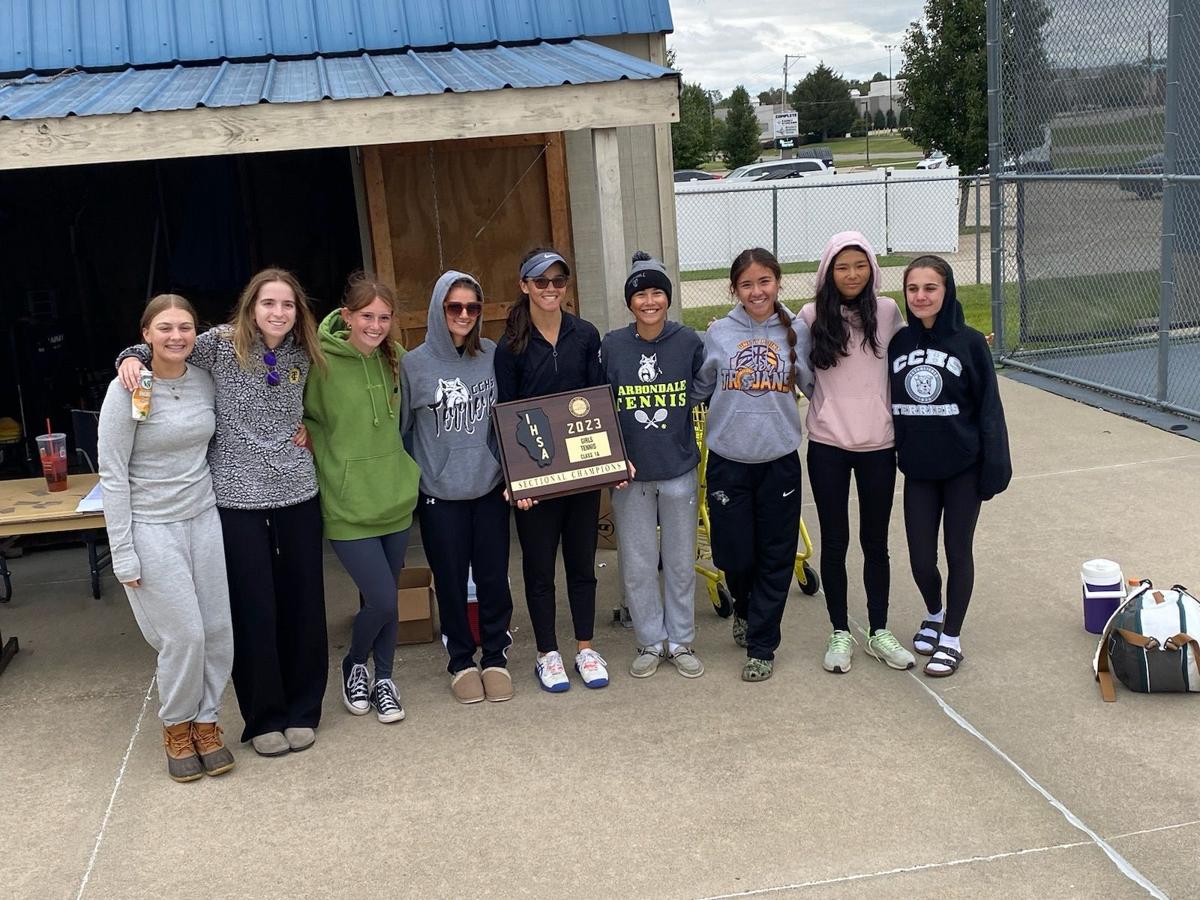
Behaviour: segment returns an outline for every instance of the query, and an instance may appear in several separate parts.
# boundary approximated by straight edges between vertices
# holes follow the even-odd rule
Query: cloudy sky
[[[897,44],[892,56],[893,70],[899,71],[902,60],[899,48],[909,22],[921,15],[924,0],[872,0],[866,3],[853,3],[846,0],[738,0],[670,0],[675,32],[668,36],[668,46],[677,52],[676,64],[687,82],[698,82],[706,89],[718,89],[727,96],[738,83],[745,84],[752,97],[759,91],[781,85],[784,54],[803,54],[806,58],[789,64],[789,86],[822,60],[850,80],[864,79],[877,71],[888,73],[888,55],[885,44]]]

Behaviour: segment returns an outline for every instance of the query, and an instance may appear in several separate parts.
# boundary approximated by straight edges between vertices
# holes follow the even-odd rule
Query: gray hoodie
[[[421,493],[444,500],[466,500],[484,496],[501,482],[502,473],[490,436],[491,409],[496,400],[496,384],[494,366],[495,342],[481,337],[481,348],[473,357],[458,351],[446,325],[443,303],[452,283],[463,278],[475,282],[471,275],[449,270],[438,279],[431,296],[425,342],[401,358],[402,421],[401,430],[407,439],[411,431],[411,453],[421,470]],[[476,322],[477,334],[482,325],[482,316]]]
[[[790,326],[796,336],[796,367],[795,390],[787,384],[791,360],[786,328],[775,313],[761,323],[755,323],[739,302],[727,315],[710,325],[704,337],[705,361],[697,382],[697,393],[703,395],[711,391],[706,427],[706,445],[722,457],[744,463],[768,462],[797,451],[801,440],[801,421],[796,402],[796,391],[811,392],[812,373],[809,361],[811,337],[807,324],[793,315]]]

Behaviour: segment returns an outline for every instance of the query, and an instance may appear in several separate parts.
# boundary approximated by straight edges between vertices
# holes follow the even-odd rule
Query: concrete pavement
[[[42,898],[381,896],[414,897],[828,897],[969,896],[973,898],[1198,896],[1200,791],[1193,751],[1200,737],[1195,697],[1119,693],[1117,704],[1102,704],[1089,670],[1096,639],[1081,630],[1079,562],[1101,554],[1121,561],[1127,575],[1200,586],[1190,511],[1200,506],[1200,445],[1002,378],[1017,473],[1012,488],[985,506],[978,530],[976,597],[963,634],[965,662],[955,677],[936,681],[886,668],[857,649],[851,673],[832,677],[819,666],[828,624],[821,599],[792,593],[774,679],[759,686],[738,681],[742,654],[698,591],[696,645],[708,672],[693,682],[666,666],[645,682],[628,677],[633,634],[605,622],[618,597],[615,552],[600,551],[597,646],[610,662],[614,682],[605,690],[543,694],[531,676],[533,646],[514,552],[516,697],[509,703],[460,706],[450,698],[440,643],[399,648],[396,676],[409,718],[393,727],[344,713],[332,678],[317,746],[304,753],[268,760],[235,745],[239,767],[227,776],[179,786],[166,779],[151,687],[153,660],[111,575],[101,601],[89,599],[83,549],[37,552],[12,562],[17,596],[0,610],[0,631],[19,635],[23,649],[0,680],[0,896]],[[898,502],[893,515],[892,627],[907,643],[922,609],[909,575]],[[332,661],[344,651],[357,596],[336,560],[326,555]],[[865,621],[857,551],[851,550],[851,614]],[[223,721],[230,737],[242,727],[230,689]],[[803,509],[819,551],[815,509]],[[565,647],[570,631],[563,609],[558,630]]]

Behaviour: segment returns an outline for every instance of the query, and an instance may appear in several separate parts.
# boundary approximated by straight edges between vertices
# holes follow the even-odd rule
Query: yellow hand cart
[[[708,450],[704,439],[706,426],[707,406],[701,403],[693,409],[693,421],[695,436],[701,455],[698,474],[699,482],[697,551],[696,573],[704,579],[707,592],[717,614],[724,619],[733,614],[733,601],[721,571],[713,565],[710,537],[710,522],[706,490],[706,469]],[[813,545],[802,518],[798,527],[804,550],[796,555],[794,569],[799,588],[805,595],[812,596],[820,589],[819,577],[808,561],[813,556]]]

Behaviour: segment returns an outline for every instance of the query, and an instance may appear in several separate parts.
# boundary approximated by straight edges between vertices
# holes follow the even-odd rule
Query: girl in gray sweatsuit
[[[690,647],[695,635],[694,607],[697,507],[697,466],[700,460],[692,422],[695,380],[704,360],[703,343],[693,330],[665,318],[672,296],[672,284],[661,262],[638,250],[625,285],[625,300],[637,321],[606,334],[601,346],[601,359],[607,381],[612,387],[626,451],[636,470],[632,483],[612,494],[622,583],[639,647],[629,671],[635,678],[652,676],[665,656],[683,676],[693,678],[703,674],[703,665]]]
[[[198,727],[208,742],[221,740],[215,725],[232,665],[233,640],[221,529],[207,457],[209,442],[215,430],[214,385],[210,374],[183,362],[195,339],[194,315],[183,299],[164,294],[151,301],[143,320],[143,333],[154,352],[151,365],[155,377],[149,414],[143,421],[132,418],[130,394],[117,379],[110,384],[99,417],[98,461],[114,575],[125,587],[134,615],[147,641],[158,651],[157,682],[170,773],[177,780],[193,780],[203,769],[214,775],[233,767],[232,755],[223,747],[210,746],[208,755],[197,734]],[[191,315],[190,339],[178,333],[162,340],[158,332],[169,320],[177,331],[186,330],[178,319],[185,312]]]

